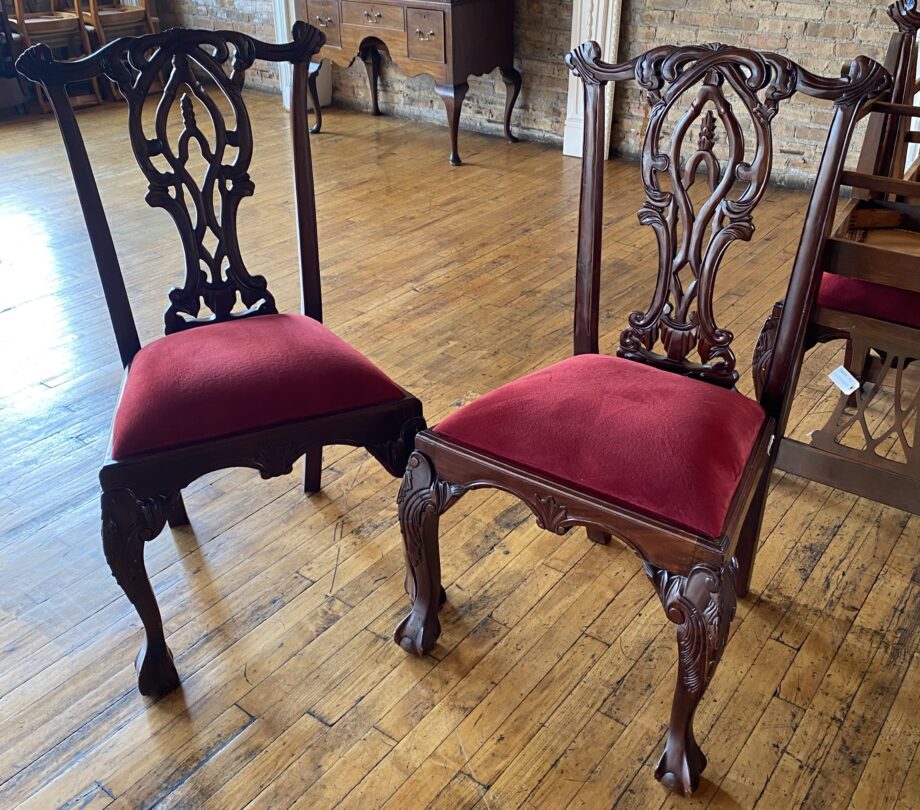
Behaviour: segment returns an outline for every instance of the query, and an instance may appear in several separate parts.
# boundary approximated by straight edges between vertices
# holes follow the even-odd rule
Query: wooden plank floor
[[[183,683],[182,691],[153,703],[136,693],[132,662],[142,632],[136,615],[111,578],[101,553],[96,481],[121,371],[55,123],[48,116],[0,123],[0,270],[5,294],[0,313],[0,807],[107,807],[588,808],[917,807],[920,802],[920,519],[781,473],[774,478],[753,592],[741,603],[726,654],[697,716],[697,734],[710,760],[699,794],[687,801],[668,796],[653,779],[676,673],[675,637],[634,556],[621,548],[593,546],[579,529],[562,538],[539,531],[522,505],[494,491],[470,494],[442,519],[442,557],[448,595],[442,640],[432,656],[413,660],[390,641],[391,630],[407,609],[394,501],[398,486],[362,451],[334,447],[326,451],[323,492],[304,498],[295,475],[263,483],[253,471],[233,470],[200,480],[185,493],[193,527],[166,533],[148,547],[148,565]],[[465,168],[448,167],[444,129],[332,110],[314,146],[327,323],[424,400],[431,423],[479,393],[569,353],[579,164],[547,146],[462,134]],[[167,288],[178,279],[179,250],[168,216],[143,204],[144,184],[124,147],[125,109],[114,106],[81,112],[104,198],[118,213],[113,225],[144,341],[159,335]],[[286,121],[276,97],[255,94],[257,195],[243,204],[242,233],[250,270],[268,274],[281,307],[294,310],[298,299]],[[799,232],[803,194],[773,190],[762,206],[753,248],[726,265],[719,311],[736,334],[745,391],[750,391],[749,359],[761,323],[782,291]],[[640,198],[635,166],[612,161],[607,169],[605,345],[611,348],[628,312],[646,302],[653,259],[651,233],[635,224]],[[804,433],[832,406],[825,375],[840,359],[831,346],[810,357],[794,422]]]

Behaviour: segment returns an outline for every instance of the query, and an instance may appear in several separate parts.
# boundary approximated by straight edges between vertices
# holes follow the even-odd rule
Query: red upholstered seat
[[[824,273],[817,302],[821,306],[913,327],[920,328],[920,293],[829,273]]]
[[[720,535],[733,497],[766,415],[758,403],[737,393],[631,361],[603,355],[581,355],[563,361],[504,386],[463,407],[438,424],[434,431],[463,445],[627,507],[712,538]]]
[[[132,361],[114,423],[113,458],[118,459],[325,414],[340,412],[403,398],[406,394],[369,360],[314,319],[300,315],[270,315],[198,327],[161,338],[142,348]]]

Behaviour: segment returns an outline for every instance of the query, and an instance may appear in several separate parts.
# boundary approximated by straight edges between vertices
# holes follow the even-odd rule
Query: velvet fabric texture
[[[623,359],[602,355],[578,355],[506,385],[464,406],[437,425],[435,432],[460,444],[676,526],[714,539],[721,535],[727,514],[765,416],[760,404],[736,392]]]
[[[824,272],[817,302],[820,306],[913,327],[920,328],[920,293]]]
[[[141,349],[132,362],[113,424],[113,459],[167,449],[316,416],[351,410],[405,397],[404,392],[363,355],[312,318],[301,315],[286,314],[261,316],[203,326],[159,338]]]

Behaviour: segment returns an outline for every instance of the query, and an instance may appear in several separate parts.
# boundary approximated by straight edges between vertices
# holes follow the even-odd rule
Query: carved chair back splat
[[[24,52],[16,64],[22,74],[40,85],[55,108],[122,361],[126,370],[108,454],[100,473],[103,548],[114,577],[140,613],[147,637],[136,662],[140,692],[160,696],[178,686],[179,679],[165,636],[159,609],[144,567],[144,545],[164,529],[189,523],[180,490],[203,474],[226,467],[251,466],[265,478],[290,473],[297,458],[304,457],[304,492],[319,491],[324,444],[363,446],[394,476],[402,476],[417,432],[424,426],[421,403],[322,325],[319,254],[306,99],[309,63],[325,41],[320,30],[298,21],[289,44],[269,44],[236,32],[175,29],[161,33],[117,39],[87,58],[71,62],[55,61],[48,47],[39,44]],[[104,77],[115,84],[127,102],[129,140],[136,160],[148,183],[147,204],[169,212],[184,249],[184,283],[169,292],[164,336],[142,348],[107,219],[66,85]],[[263,277],[249,273],[239,248],[237,225],[241,202],[255,192],[249,173],[254,139],[242,92],[247,71],[256,59],[293,64],[294,73],[291,121],[302,315],[281,315]],[[197,177],[194,165],[204,164],[203,177]]]
[[[676,624],[680,661],[667,742],[655,775],[670,790],[687,795],[696,788],[706,760],[693,736],[693,715],[724,649],[737,595],[747,593],[770,475],[795,379],[810,306],[817,291],[820,253],[834,217],[837,186],[857,118],[866,101],[888,90],[891,78],[881,65],[860,56],[840,79],[815,76],[784,57],[721,45],[657,48],[620,65],[603,63],[596,43],[586,43],[567,56],[567,64],[585,84],[585,137],[576,271],[575,356],[511,383],[457,410],[433,429],[419,433],[398,500],[412,609],[394,633],[398,644],[419,655],[434,648],[440,631],[438,609],[447,596],[441,585],[438,539],[438,517],[468,491],[491,486],[513,493],[532,509],[540,526],[560,534],[584,525],[591,540],[608,543],[615,534],[640,556],[670,620]],[[732,244],[752,239],[755,209],[767,186],[772,164],[771,122],[783,102],[797,92],[834,102],[834,113],[789,284],[788,298],[795,302],[778,325],[771,359],[764,359],[764,390],[758,403],[732,390],[738,376],[731,332],[719,326],[712,302],[721,263]],[[605,89],[608,82],[634,80],[644,89],[650,106],[641,166],[645,200],[638,219],[654,230],[659,250],[656,288],[648,309],[631,314],[614,357],[599,355],[599,303],[603,226]],[[587,429],[584,413],[602,414]]]

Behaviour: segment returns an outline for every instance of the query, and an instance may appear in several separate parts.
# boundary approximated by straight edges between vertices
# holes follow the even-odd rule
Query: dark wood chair
[[[323,325],[316,217],[306,105],[307,70],[325,37],[318,29],[298,22],[290,44],[268,44],[236,32],[181,30],[117,40],[83,61],[55,62],[49,49],[39,45],[25,52],[18,61],[20,72],[43,87],[55,109],[65,143],[125,372],[109,450],[100,474],[103,548],[114,577],[140,613],[147,637],[137,659],[139,689],[153,696],[175,689],[179,680],[143,560],[144,544],[159,534],[167,521],[173,527],[188,523],[180,490],[206,472],[229,467],[252,467],[265,478],[289,473],[295,461],[304,455],[304,491],[319,490],[323,445],[342,444],[366,447],[395,477],[403,474],[416,431],[424,426],[421,403]],[[116,82],[127,101],[131,147],[148,184],[147,203],[168,210],[179,231],[185,255],[185,281],[169,293],[164,336],[141,348],[106,217],[76,119],[66,94],[66,83],[100,76]],[[264,277],[248,273],[237,240],[237,207],[255,191],[248,172],[253,150],[251,125],[242,96],[245,73],[256,59],[294,64],[292,131],[303,314],[279,314]],[[187,165],[191,150],[200,151],[208,166],[204,178],[193,178]],[[168,75],[162,92],[151,96],[150,87]],[[207,116],[210,140],[195,118]]]
[[[897,28],[889,47],[885,65],[895,76],[890,98],[874,102],[856,172],[844,172],[840,181],[854,191],[842,211],[839,226],[828,240],[822,264],[823,276],[817,302],[810,314],[805,351],[832,341],[845,341],[844,365],[861,384],[857,392],[840,394],[825,423],[804,442],[787,436],[782,442],[777,462],[778,468],[920,515],[920,419],[920,382],[911,366],[920,356],[920,194],[918,150],[920,135],[908,127],[912,118],[920,118],[920,107],[914,106],[920,84],[917,80],[917,34],[920,29],[920,14],[913,0],[900,0],[887,9]],[[784,308],[781,301],[764,327],[762,341],[766,346]]]
[[[620,65],[602,63],[598,45],[588,42],[566,58],[585,88],[585,137],[576,276],[575,356],[508,384],[457,410],[433,429],[419,433],[398,500],[413,608],[394,633],[398,643],[416,655],[432,650],[441,631],[437,612],[446,595],[441,585],[438,539],[439,516],[470,490],[492,486],[513,493],[532,509],[541,528],[560,534],[583,525],[596,543],[619,537],[644,560],[645,570],[677,630],[679,668],[667,743],[655,775],[670,790],[687,795],[696,788],[706,760],[693,736],[693,716],[726,644],[737,595],[747,593],[778,436],[782,436],[804,337],[806,312],[817,291],[819,253],[836,211],[835,190],[857,117],[866,100],[888,88],[891,78],[881,65],[861,56],[842,79],[816,77],[784,57],[719,45],[657,48]],[[738,376],[731,332],[719,326],[712,308],[719,265],[732,243],[752,238],[754,210],[768,186],[772,158],[771,122],[781,102],[797,92],[834,101],[834,113],[790,281],[787,308],[777,334],[762,396],[757,402],[733,390]],[[650,114],[640,169],[647,199],[638,218],[655,232],[659,248],[657,283],[650,308],[631,315],[614,357],[598,353],[604,162],[604,99],[607,82],[635,79],[646,92]],[[746,140],[733,108],[743,110],[753,141]]]

